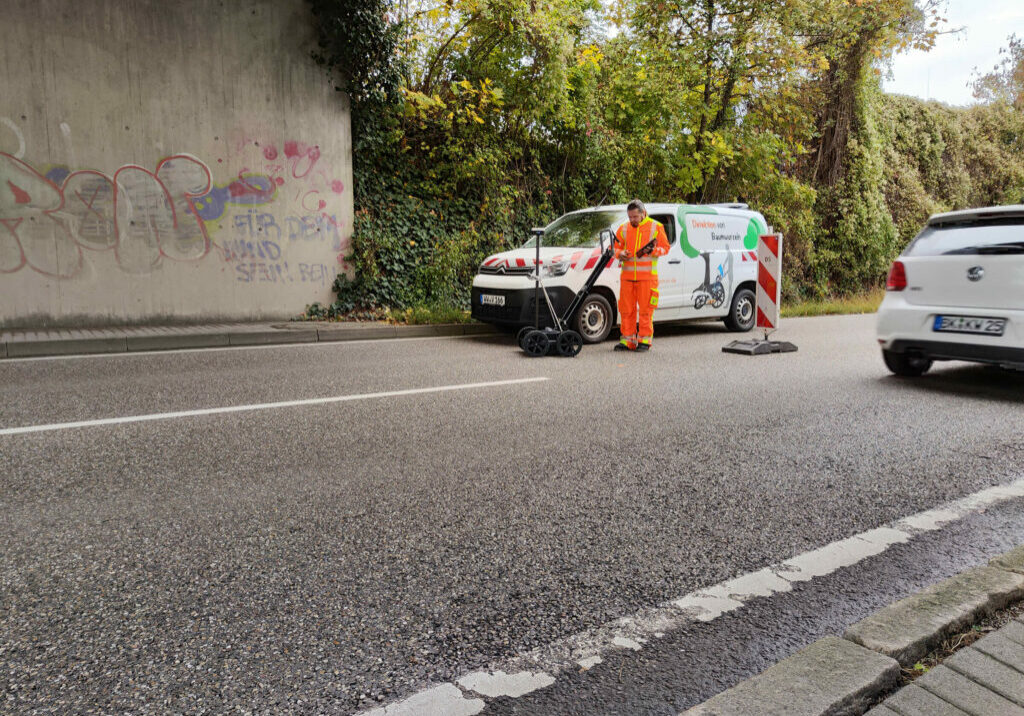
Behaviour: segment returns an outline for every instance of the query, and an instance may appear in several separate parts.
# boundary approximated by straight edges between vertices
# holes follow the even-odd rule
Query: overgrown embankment
[[[310,0],[320,31],[322,62],[335,70],[352,101],[356,215],[349,272],[336,281],[337,303],[311,307],[313,316],[378,315],[383,310],[465,308],[475,267],[489,253],[519,245],[530,229],[574,208],[631,199],[702,202],[747,201],[788,237],[783,288],[787,301],[858,294],[881,285],[888,265],[931,212],[1024,199],[1024,112],[1015,84],[1015,65],[978,79],[985,104],[960,110],[880,92],[877,67],[901,48],[928,47],[941,27],[934,0],[874,0],[858,3],[818,0],[795,7],[766,0],[620,0],[610,12],[599,0],[452,0],[428,5],[380,0]]]

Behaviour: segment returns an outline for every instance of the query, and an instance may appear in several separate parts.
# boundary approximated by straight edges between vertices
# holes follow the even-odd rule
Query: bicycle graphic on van
[[[700,309],[709,304],[716,309],[724,304],[726,293],[723,282],[724,272],[721,263],[717,268],[718,274],[713,282],[711,281],[710,262],[710,252],[701,252],[700,255],[705,264],[704,281],[691,292],[691,297],[695,309]]]

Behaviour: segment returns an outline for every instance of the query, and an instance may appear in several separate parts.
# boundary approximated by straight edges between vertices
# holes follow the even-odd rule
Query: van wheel
[[[731,304],[729,314],[723,319],[728,330],[734,332],[748,332],[754,327],[755,319],[755,295],[750,289],[744,288],[739,290],[734,294]]]
[[[612,329],[613,313],[611,305],[605,297],[597,293],[593,293],[588,295],[578,310],[573,321],[573,327],[582,337],[585,343],[600,343],[607,338]]]
[[[884,361],[889,370],[896,375],[904,377],[917,377],[922,375],[929,370],[932,365],[932,360],[918,356],[909,355],[905,353],[897,353],[883,349],[882,351]]]

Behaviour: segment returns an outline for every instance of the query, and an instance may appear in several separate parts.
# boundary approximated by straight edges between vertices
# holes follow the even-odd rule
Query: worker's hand
[[[631,253],[627,250],[622,250],[620,253],[620,259],[626,259],[631,258]]]

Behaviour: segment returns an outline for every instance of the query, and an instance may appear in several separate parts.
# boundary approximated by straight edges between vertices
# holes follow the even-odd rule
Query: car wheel
[[[917,356],[909,355],[905,353],[897,353],[883,349],[883,358],[886,365],[892,373],[899,376],[908,377],[916,377],[921,375],[928,371],[932,365],[933,360]]]
[[[582,337],[585,343],[599,343],[605,340],[611,331],[614,316],[610,302],[601,294],[593,293],[588,295],[574,317],[573,327]]]
[[[735,293],[732,300],[729,313],[724,320],[727,330],[735,332],[748,332],[754,327],[756,310],[754,293],[750,289],[742,288]]]

